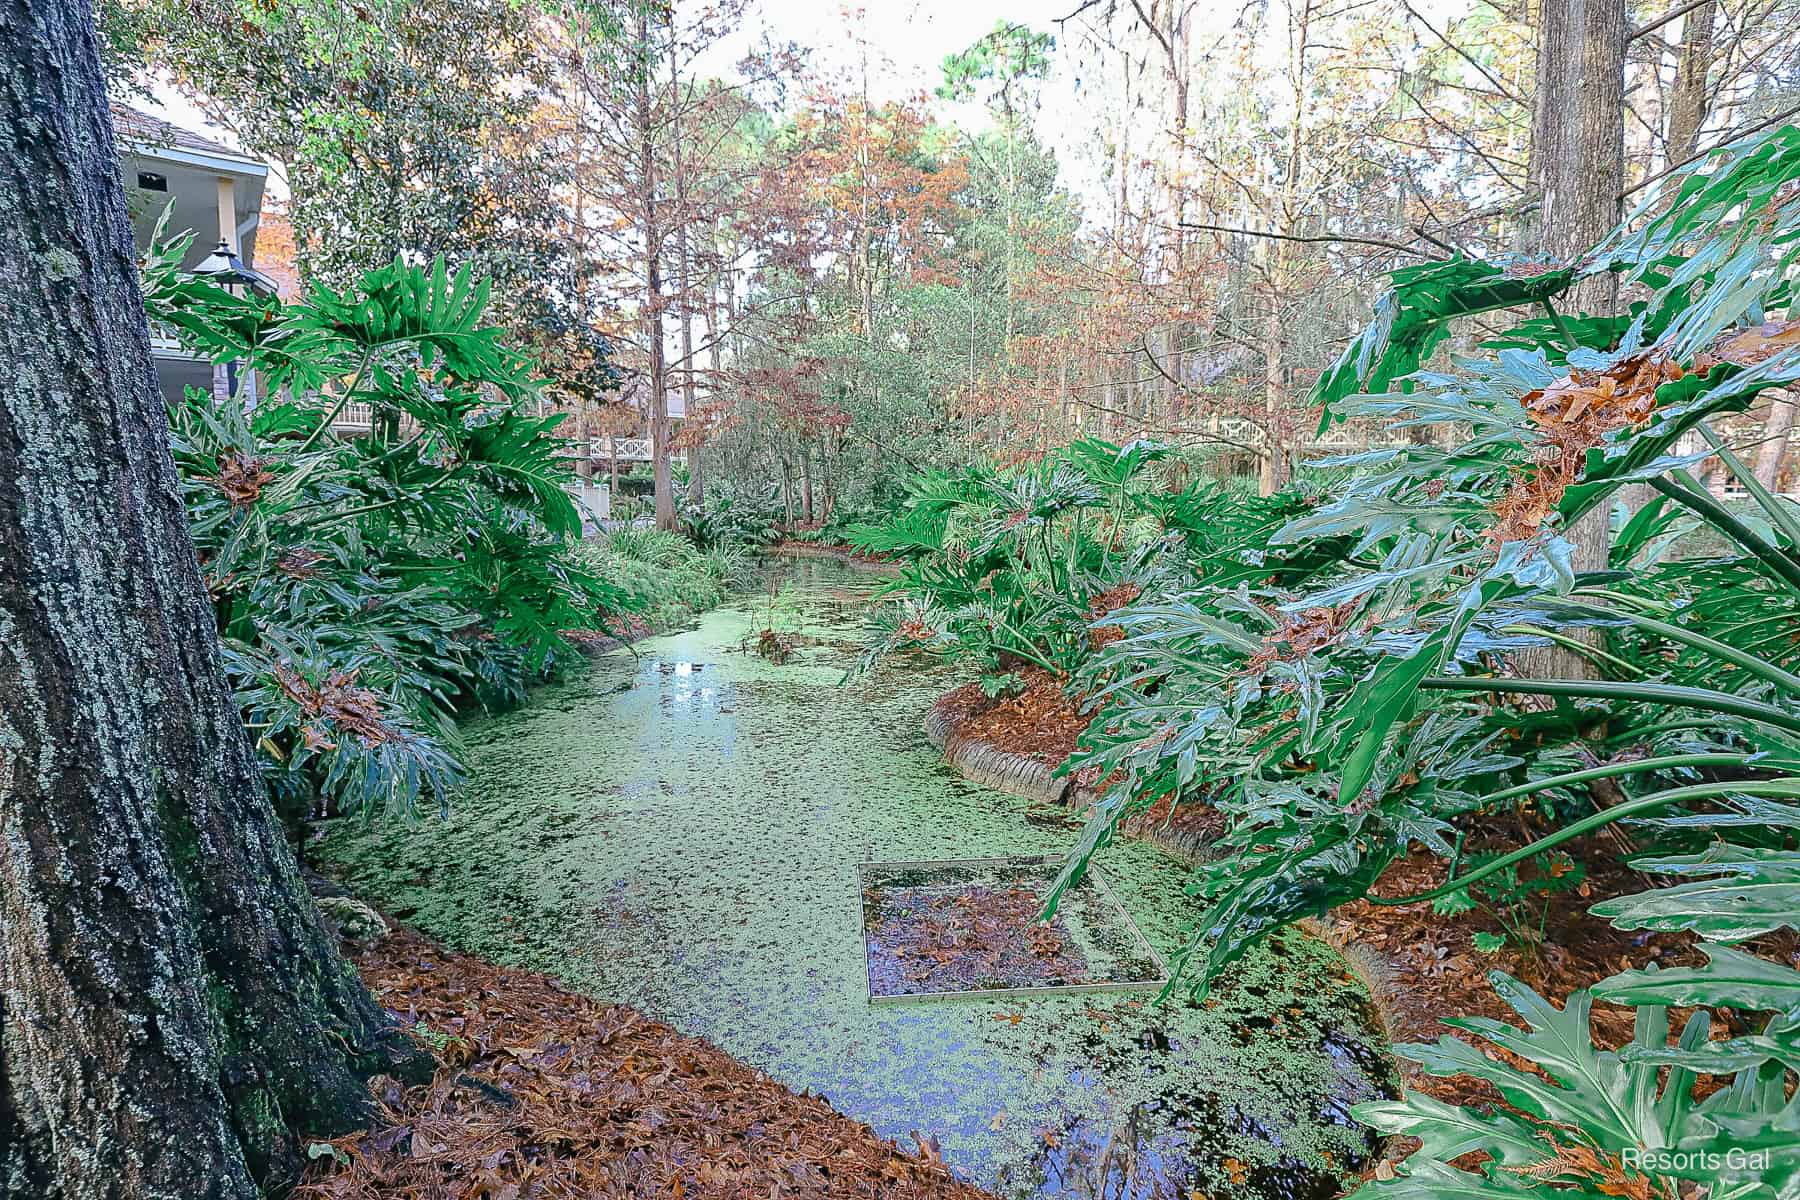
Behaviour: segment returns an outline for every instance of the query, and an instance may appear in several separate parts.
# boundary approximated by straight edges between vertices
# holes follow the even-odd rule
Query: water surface
[[[596,996],[637,1006],[863,1121],[906,1146],[933,1139],[953,1169],[1006,1195],[1093,1196],[1103,1170],[1110,1196],[1325,1197],[1369,1147],[1345,1116],[1348,1104],[1375,1095],[1388,1069],[1358,988],[1331,950],[1294,933],[1247,958],[1207,1004],[1152,1005],[1153,994],[869,1004],[856,863],[1063,852],[1077,832],[1065,815],[967,783],[945,765],[920,728],[927,705],[958,679],[911,663],[843,682],[874,576],[824,560],[802,560],[781,568],[785,589],[752,591],[688,629],[608,654],[579,679],[540,690],[526,709],[468,725],[472,782],[446,823],[369,826],[344,821],[325,838],[322,855],[351,886],[448,944],[505,963],[545,970]],[[1106,879],[1165,959],[1196,914],[1181,865],[1146,843],[1124,843],[1105,852]],[[803,642],[784,664],[754,654],[752,632],[772,624]]]

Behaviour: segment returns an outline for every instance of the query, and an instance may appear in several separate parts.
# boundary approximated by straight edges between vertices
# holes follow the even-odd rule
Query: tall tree
[[[143,65],[168,72],[212,119],[249,150],[284,164],[300,266],[305,276],[341,288],[402,253],[426,260],[443,253],[453,267],[466,262],[494,285],[495,313],[517,341],[540,351],[545,371],[567,387],[588,391],[607,386],[607,345],[570,312],[573,258],[557,232],[559,189],[570,173],[571,161],[533,127],[533,110],[548,83],[549,60],[532,36],[544,5],[510,0],[377,0],[349,5],[326,0],[103,0],[114,12],[111,27],[130,26]],[[594,20],[611,33],[617,22]]]
[[[557,62],[552,92],[557,121],[582,150],[574,185],[584,204],[574,237],[583,247],[582,278],[589,280],[598,318],[628,353],[626,366],[638,374],[651,441],[657,524],[672,529],[676,522],[671,466],[670,391],[679,386],[685,399],[697,395],[696,358],[708,348],[694,345],[692,315],[702,309],[715,281],[695,270],[696,248],[721,221],[721,209],[734,194],[716,171],[740,125],[756,111],[744,95],[772,70],[765,66],[730,87],[697,78],[697,62],[739,26],[744,0],[714,6],[632,5],[623,38],[612,38],[608,19],[585,4],[562,5],[545,38]]]
[[[214,620],[181,504],[157,385],[88,0],[7,0],[0,8],[0,56],[9,71],[0,124],[0,350],[10,367],[0,389],[0,952],[0,1189],[7,1197],[250,1200],[295,1174],[297,1133],[338,1134],[369,1117],[368,1073],[414,1074],[430,1060],[396,1031],[337,953],[272,811],[219,659]]]
[[[1535,248],[1565,262],[1599,241],[1617,223],[1624,186],[1624,77],[1627,25],[1625,0],[1542,0],[1530,166],[1532,183],[1540,206]],[[1585,312],[1609,314],[1616,299],[1616,277],[1604,272],[1580,285],[1572,299]]]
[[[1539,206],[1534,247],[1555,260],[1570,261],[1596,243],[1617,223],[1624,186],[1624,69],[1628,29],[1624,0],[1542,0],[1530,164],[1531,181]],[[1577,571],[1604,570],[1608,564],[1611,539],[1607,506],[1600,506],[1565,532],[1574,549],[1572,563]],[[1553,645],[1524,651],[1518,658],[1521,672],[1534,677],[1590,678],[1594,671],[1589,659],[1569,649]],[[1604,272],[1576,286],[1569,297],[1582,312],[1610,316],[1617,302],[1616,276]]]
[[[964,99],[974,96],[978,82],[990,84],[989,102],[1001,123],[1005,149],[1005,237],[1002,260],[1004,286],[1006,351],[1009,355],[1015,326],[1014,314],[1015,251],[1017,223],[1018,168],[1017,157],[1019,108],[1029,100],[1026,84],[1044,78],[1049,68],[1048,54],[1055,44],[1051,36],[1001,19],[994,29],[963,51],[946,57],[941,64],[944,81],[937,93],[945,98]]]

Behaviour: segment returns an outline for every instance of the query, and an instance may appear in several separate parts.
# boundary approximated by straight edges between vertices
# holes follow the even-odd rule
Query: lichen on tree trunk
[[[6,72],[0,140],[0,353],[10,368],[0,383],[0,946],[0,1196],[56,1199],[254,1197],[295,1170],[297,1135],[341,1132],[370,1115],[367,1073],[417,1074],[429,1060],[393,1028],[341,957],[308,892],[269,801],[220,662],[214,621],[179,497],[164,408],[156,384],[90,11],[84,0],[0,0],[0,58]]]

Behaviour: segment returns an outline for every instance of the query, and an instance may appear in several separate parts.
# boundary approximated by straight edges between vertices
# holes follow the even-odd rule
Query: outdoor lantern
[[[278,291],[278,284],[268,276],[246,265],[230,248],[227,242],[221,239],[215,249],[190,272],[194,277],[206,279],[223,286],[244,285],[262,295],[275,295]]]

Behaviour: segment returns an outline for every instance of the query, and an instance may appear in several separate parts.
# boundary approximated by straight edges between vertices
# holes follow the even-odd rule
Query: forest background
[[[1387,271],[1433,259],[1515,253],[1552,259],[1593,242],[1647,186],[1711,146],[1789,120],[1800,106],[1800,51],[1793,0],[1662,2],[1275,0],[1227,9],[1190,0],[1102,0],[1008,14],[967,43],[928,47],[900,13],[842,12],[819,48],[779,40],[810,23],[779,5],[540,6],[413,0],[354,6],[278,0],[245,17],[227,0],[119,0],[106,17],[117,78],[183,96],[249,150],[282,163],[300,271],[339,284],[399,253],[469,262],[491,279],[508,327],[534,348],[577,437],[651,435],[657,448],[643,491],[659,525],[674,527],[680,506],[765,507],[788,526],[840,525],[887,501],[914,470],[986,458],[1019,462],[1080,436],[1170,441],[1209,471],[1270,493],[1315,456],[1397,434],[1341,428],[1322,444],[1307,393],[1360,327]],[[1764,484],[1781,488],[1795,405],[1781,392],[1732,428]],[[942,63],[909,94],[891,81],[918,77],[886,52]],[[583,463],[631,494],[630,469],[600,455]],[[1453,355],[1486,335],[1477,318],[1440,354]]]

